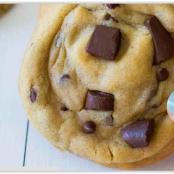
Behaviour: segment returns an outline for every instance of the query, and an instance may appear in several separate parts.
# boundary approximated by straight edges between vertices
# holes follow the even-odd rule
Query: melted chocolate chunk
[[[35,90],[32,88],[30,90],[30,99],[33,104],[36,100],[37,95]]]
[[[97,91],[88,91],[85,105],[85,109],[96,110],[108,111],[112,111],[114,106],[114,95],[108,93]]]
[[[157,87],[156,89],[153,89],[150,93],[149,98],[148,96],[147,102],[149,102],[154,98],[157,93],[157,89],[158,91]]]
[[[70,76],[67,74],[63,75],[60,79],[60,82],[62,82],[66,80],[70,80]]]
[[[66,106],[62,106],[60,110],[63,111],[68,111],[68,108]]]
[[[109,60],[114,60],[119,50],[120,46],[121,38],[121,34],[120,29],[116,28],[114,28],[103,26],[96,26],[96,27],[88,44],[86,50],[89,54],[103,58]]]
[[[93,133],[96,131],[96,124],[95,123],[91,121],[88,121],[84,123],[83,126],[83,131],[88,134]]]
[[[157,65],[166,60],[170,58],[174,55],[174,41],[169,32],[166,30],[155,16],[152,16],[151,18],[146,21],[146,26],[149,30],[151,34],[153,39],[155,52],[154,61],[154,65]]]
[[[106,6],[110,9],[114,9],[114,8],[119,6],[119,4],[106,4]]]
[[[126,127],[122,129],[122,135],[126,143],[133,148],[145,147],[149,146],[150,141],[154,130],[154,120],[145,120],[141,121],[137,121],[133,123],[132,123]]]
[[[112,18],[110,14],[107,14],[104,18],[104,20],[108,21]]]
[[[60,35],[58,35],[56,39],[56,46],[58,49],[61,45],[62,39]]]
[[[110,14],[106,14],[104,18],[104,20],[108,21],[108,20],[112,19],[113,21],[117,23],[118,22],[119,22],[117,19],[113,18]]]

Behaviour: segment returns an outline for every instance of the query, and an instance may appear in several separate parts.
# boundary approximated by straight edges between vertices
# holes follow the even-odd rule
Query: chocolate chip
[[[153,105],[152,108],[154,109],[160,107],[157,105]]]
[[[89,133],[94,133],[96,130],[96,124],[95,123],[91,121],[88,121],[84,123],[83,126],[83,131],[86,133],[91,134]]]
[[[63,111],[68,111],[68,108],[66,106],[62,106],[60,110]]]
[[[108,21],[108,20],[112,19],[113,21],[117,23],[118,22],[120,22],[115,18],[113,18],[110,14],[106,14],[104,18],[104,20]]]
[[[170,33],[166,30],[155,16],[152,16],[151,18],[147,20],[145,25],[149,30],[152,36],[154,44],[155,53],[154,62],[154,63],[152,64],[157,65],[166,60],[170,58],[174,55],[174,41],[170,35]]]
[[[122,130],[122,135],[126,143],[133,148],[145,147],[149,146],[150,141],[154,130],[154,120],[145,120],[141,121],[137,121],[129,125]]]
[[[97,91],[88,91],[85,105],[85,109],[96,110],[108,111],[112,111],[114,106],[114,95],[108,93]]]
[[[112,115],[110,117],[109,115],[106,119],[105,124],[107,126],[113,126],[113,119]]]
[[[59,47],[61,42],[61,37],[62,36],[58,35],[56,41],[56,46]]]
[[[156,96],[157,92],[158,89],[156,89],[158,88],[154,89],[151,91],[147,100],[147,102],[149,102]]]
[[[60,82],[62,82],[66,80],[69,80],[70,78],[71,77],[67,74],[63,75],[60,79]]]
[[[157,72],[157,79],[160,83],[160,81],[164,81],[168,79],[169,75],[169,73],[166,68],[159,68]]]
[[[110,9],[114,9],[114,8],[119,6],[119,4],[106,4],[106,6]]]
[[[117,19],[112,17],[113,21],[117,23],[118,22],[119,22]]]
[[[106,14],[104,18],[104,20],[108,20],[107,21],[112,17],[108,14]]]
[[[96,56],[98,56],[105,59],[110,60],[114,60],[119,50],[120,46],[121,38],[121,34],[120,29],[116,28],[114,28],[103,26],[96,26],[96,27],[88,44],[86,50],[89,54]]]
[[[32,87],[30,90],[30,98],[32,103],[34,103],[36,100],[37,95],[34,89]]]

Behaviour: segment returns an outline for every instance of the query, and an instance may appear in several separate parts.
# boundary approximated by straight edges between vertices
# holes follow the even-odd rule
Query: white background
[[[114,171],[117,169],[109,169],[98,165],[85,159],[80,158],[66,152],[60,152],[52,146],[33,128],[31,124],[27,125],[27,121],[25,113],[20,101],[18,91],[18,79],[22,57],[33,31],[37,21],[38,8],[39,4],[20,4],[14,6],[7,14],[0,18],[0,170],[9,170],[13,169],[12,167],[28,166],[30,170],[34,170],[34,167],[41,167],[36,169],[42,171],[47,167],[51,167],[45,169],[50,170],[73,171]],[[155,165],[144,168],[140,170],[174,170],[174,155]]]

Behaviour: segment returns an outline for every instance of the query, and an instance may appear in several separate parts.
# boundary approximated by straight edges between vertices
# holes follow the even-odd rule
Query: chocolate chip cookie
[[[9,8],[13,5],[11,4],[0,4],[0,15],[1,15],[9,10]]]
[[[36,28],[29,44],[26,50],[21,69],[19,84],[19,89],[21,98],[28,117],[31,122],[53,145],[61,150],[65,150],[105,166],[124,169],[134,169],[155,163],[171,155],[174,150],[174,124],[167,115],[166,104],[168,98],[170,94],[174,89],[174,41],[173,37],[174,29],[174,5],[164,4],[48,4],[46,5],[41,5],[39,20]]]

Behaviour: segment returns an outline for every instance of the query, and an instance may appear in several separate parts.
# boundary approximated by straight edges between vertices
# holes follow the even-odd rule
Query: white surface
[[[26,119],[23,108],[22,108],[18,93],[18,79],[20,68],[21,61],[27,44],[31,36],[32,31],[36,21],[37,10],[37,6],[29,5],[17,5],[12,9],[8,13],[0,18],[0,95],[0,156],[0,166],[20,166],[23,162],[24,146],[25,142],[26,128]]]
[[[62,153],[49,144],[47,140],[40,135],[30,123],[28,133],[28,140],[26,146],[26,155],[24,160],[25,144],[26,140],[27,120],[22,106],[19,98],[18,91],[18,78],[20,67],[21,62],[25,49],[30,38],[37,20],[37,16],[38,4],[25,4],[23,5],[17,5],[7,14],[0,19],[0,95],[0,164],[0,170],[2,170],[2,167],[9,166],[23,166],[23,160],[25,162],[25,166],[30,167],[42,167],[36,170],[44,170],[43,167],[52,167],[46,170],[77,171],[116,171],[116,169],[109,169],[98,165],[90,161],[81,158],[71,154],[67,152]],[[169,158],[155,165],[151,166],[141,169],[142,170],[174,170],[174,155]]]

